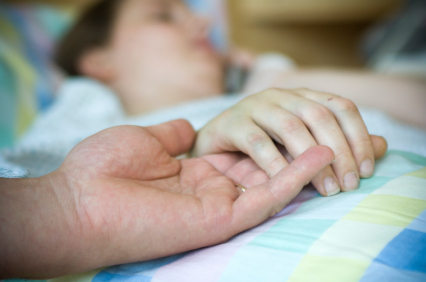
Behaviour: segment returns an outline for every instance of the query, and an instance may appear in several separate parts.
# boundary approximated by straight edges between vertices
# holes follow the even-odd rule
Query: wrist
[[[57,185],[65,185],[57,175],[52,174],[38,178],[16,179],[1,179],[0,190],[0,278],[7,278],[19,276],[25,278],[45,278],[65,274],[66,265],[58,267],[58,263],[68,262],[67,257],[72,249],[74,243],[76,222],[73,218],[69,203],[70,195],[66,195],[70,189],[64,189],[59,194]]]

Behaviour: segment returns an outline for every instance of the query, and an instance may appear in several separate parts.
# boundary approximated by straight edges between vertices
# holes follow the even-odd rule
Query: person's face
[[[182,0],[126,0],[119,8],[107,54],[111,62],[115,78],[126,84],[152,83],[154,88],[156,84],[175,86],[192,91],[200,91],[199,95],[208,95],[220,93],[201,93],[208,92],[206,88],[212,83],[221,83],[222,75],[222,69],[219,57],[213,48],[208,38],[209,25],[205,20],[194,15],[187,7]]]

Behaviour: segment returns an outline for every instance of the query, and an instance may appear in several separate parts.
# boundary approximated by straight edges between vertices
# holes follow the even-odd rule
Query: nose
[[[194,14],[192,14],[189,19],[187,23],[187,27],[189,30],[191,35],[196,38],[199,37],[199,38],[204,37],[208,37],[210,31],[212,26],[211,21],[208,17],[200,15]]]

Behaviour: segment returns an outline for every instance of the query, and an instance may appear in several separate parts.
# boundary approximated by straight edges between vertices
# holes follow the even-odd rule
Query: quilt
[[[305,187],[299,195],[282,211],[259,226],[238,235],[225,243],[211,247],[150,261],[109,267],[87,273],[54,279],[48,282],[64,282],[68,281],[89,282],[114,281],[168,281],[183,282],[202,281],[206,282],[249,281],[360,281],[364,282],[377,281],[426,281],[426,158],[409,152],[392,150],[379,160],[373,177],[361,180],[360,188],[356,191],[343,193],[327,198],[320,195],[310,186]],[[4,280],[8,281],[28,281],[26,280]]]

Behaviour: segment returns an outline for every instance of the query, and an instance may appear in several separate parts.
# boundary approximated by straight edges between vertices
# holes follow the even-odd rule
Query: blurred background
[[[226,35],[231,44],[246,48],[257,53],[272,52],[281,52],[295,60],[300,67],[317,66],[353,68],[368,68],[383,72],[401,73],[426,78],[426,0],[264,0],[186,0],[196,9],[210,16],[218,16],[218,9],[222,9],[219,13],[226,13],[221,20],[226,21]],[[14,4],[48,4],[66,11],[72,16],[78,15],[78,12],[97,0],[8,0],[2,2]],[[58,29],[64,26],[63,22],[58,24]]]
[[[231,39],[237,45],[246,46],[258,52],[275,51],[283,52],[295,60],[299,66],[307,67],[312,66],[354,68],[365,68],[386,73],[397,73],[422,78],[426,78],[426,1],[422,0],[303,0],[229,0],[228,4],[230,13]]]
[[[294,60],[299,68],[317,68],[352,69],[370,71],[391,75],[405,76],[417,80],[426,81],[426,0],[186,0],[195,10],[210,17],[214,26],[211,37],[218,49],[225,53],[231,45],[245,48],[257,54],[269,52],[279,52]],[[81,11],[96,0],[2,0],[0,7],[0,147],[11,145],[22,135],[37,115],[50,105],[64,75],[56,68],[51,59],[56,42],[68,28]]]

